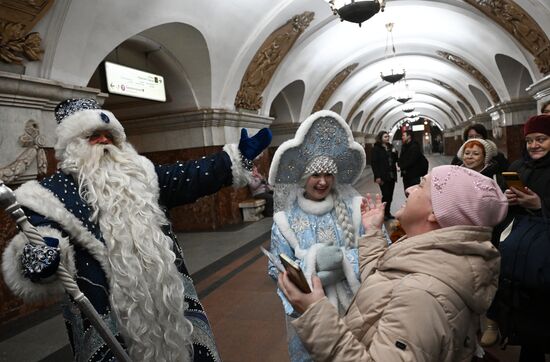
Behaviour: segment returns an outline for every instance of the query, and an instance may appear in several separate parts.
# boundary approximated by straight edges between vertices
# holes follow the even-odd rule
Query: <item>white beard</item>
[[[156,175],[148,175],[141,158],[128,142],[118,147],[111,145],[91,145],[84,139],[77,139],[67,146],[60,166],[63,171],[72,174],[78,182],[80,194],[93,210],[92,221],[98,221],[107,247],[110,268],[110,303],[127,345],[130,357],[135,361],[187,361],[192,359],[191,335],[193,326],[183,315],[187,306],[184,300],[184,288],[181,275],[174,265],[175,255],[171,250],[172,240],[162,232],[161,226],[168,223],[157,201],[158,196],[152,190],[152,183],[156,183]]]

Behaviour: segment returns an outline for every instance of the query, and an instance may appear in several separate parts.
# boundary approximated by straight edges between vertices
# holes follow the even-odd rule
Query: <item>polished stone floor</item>
[[[259,250],[259,245],[268,246],[272,218],[266,218],[257,222],[244,224],[214,232],[180,233],[177,237],[183,245],[186,262],[193,276],[201,300],[208,314],[223,362],[253,361],[287,362],[286,334],[282,307],[275,293],[275,283],[266,275],[267,262]],[[40,361],[63,362],[72,360],[64,325],[57,309],[52,307],[15,323],[0,326],[0,362],[33,362]],[[517,350],[511,347],[504,351],[492,347],[486,360],[508,362],[517,361]],[[372,173],[368,167],[363,176],[355,186],[361,194],[378,192],[378,186],[372,182]],[[396,184],[392,212],[396,211],[405,200],[402,183]],[[431,167],[449,163],[451,158],[437,155],[429,157]]]

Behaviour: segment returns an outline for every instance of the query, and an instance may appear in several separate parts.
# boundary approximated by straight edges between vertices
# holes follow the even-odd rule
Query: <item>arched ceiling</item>
[[[372,133],[374,129],[365,126],[374,117],[373,125],[379,124],[378,128],[391,128],[404,114],[398,110],[401,104],[391,100],[396,86],[384,82],[379,76],[381,70],[402,67],[406,70],[406,78],[409,89],[417,93],[413,100],[417,105],[417,111],[439,121],[445,128],[452,127],[467,120],[469,115],[464,113],[458,102],[470,104],[477,115],[483,113],[487,107],[486,102],[478,102],[481,95],[472,93],[471,89],[480,90],[491,106],[496,105],[494,99],[504,102],[511,100],[519,93],[517,89],[510,88],[495,59],[497,54],[512,59],[516,69],[508,69],[507,73],[527,73],[533,81],[543,76],[535,64],[533,56],[516,41],[511,34],[476,8],[464,1],[388,0],[385,12],[377,14],[359,27],[352,23],[339,21],[337,17],[321,9],[316,14],[316,24],[307,30],[284,60],[266,92],[267,105],[281,88],[293,78],[298,77],[306,82],[306,91],[300,119],[307,117],[325,84],[337,73],[351,63],[360,64],[332,95],[327,102],[326,107],[342,101],[342,116],[350,120],[362,111],[361,121],[352,123],[356,130]],[[515,2],[538,20],[538,24],[548,35],[550,28],[550,10],[541,1],[520,1]],[[391,58],[385,50],[388,33],[384,25],[389,22],[394,22],[393,36],[397,56]],[[376,90],[356,108],[353,115],[348,114],[362,94],[373,86]],[[441,54],[449,54],[466,63],[468,67],[462,67]],[[312,1],[322,7],[327,4],[322,1]],[[452,91],[440,84],[451,86]]]
[[[206,108],[234,110],[236,97],[246,72],[267,39],[297,15],[312,12],[314,16],[284,56],[273,60],[266,54],[265,61],[274,61],[268,81],[261,89],[261,107],[254,111],[269,117],[274,106],[288,108],[274,113],[286,116],[278,122],[299,122],[306,119],[320,99],[326,109],[333,107],[351,124],[354,131],[370,133],[382,128],[389,129],[404,116],[399,103],[393,99],[397,86],[386,83],[380,77],[380,71],[394,67],[405,67],[408,88],[416,94],[410,102],[416,105],[416,111],[436,121],[445,128],[453,128],[500,102],[504,103],[525,96],[522,88],[544,77],[533,50],[524,44],[535,37],[547,42],[550,32],[550,1],[543,0],[387,0],[385,11],[375,15],[360,26],[339,20],[332,12],[326,0],[247,0],[231,1],[217,0],[196,2],[176,0],[164,0],[154,3],[144,0],[120,0],[107,5],[89,1],[57,1],[47,19],[37,25],[36,30],[44,34],[44,42],[48,45],[42,63],[28,64],[26,74],[86,87],[97,68],[119,45],[124,44],[136,50],[159,47],[155,70],[172,78],[175,82],[169,91],[174,102],[173,109]],[[386,52],[388,34],[385,24],[394,22],[393,35],[396,51],[395,58]],[[505,23],[500,24],[479,9],[487,3]],[[338,75],[356,63],[354,70],[334,82]],[[531,18],[540,33],[531,32],[533,28],[524,26]],[[518,8],[527,14],[527,18],[513,12]],[[507,29],[501,24],[512,24],[515,28]]]

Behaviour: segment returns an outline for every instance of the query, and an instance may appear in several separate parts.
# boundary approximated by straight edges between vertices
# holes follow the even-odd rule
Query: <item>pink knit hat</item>
[[[503,220],[507,213],[508,209],[507,199],[495,181],[477,172],[464,167],[446,165],[433,168],[431,172],[431,193],[433,212],[440,226],[444,228],[457,225],[494,226]]]

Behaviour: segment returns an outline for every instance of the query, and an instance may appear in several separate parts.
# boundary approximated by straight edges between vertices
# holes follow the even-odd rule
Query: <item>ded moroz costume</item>
[[[87,297],[134,361],[220,361],[210,326],[184,262],[181,251],[167,217],[167,211],[172,207],[192,202],[200,197],[211,194],[228,185],[243,186],[247,184],[251,168],[251,162],[271,141],[271,133],[266,128],[250,139],[244,129],[239,144],[225,144],[223,151],[194,161],[179,162],[169,165],[156,165],[137,153],[127,141],[124,129],[113,113],[100,108],[94,99],[70,99],[59,104],[55,113],[57,122],[55,151],[60,170],[39,182],[30,180],[16,190],[17,201],[24,207],[29,220],[37,229],[51,249],[49,259],[42,259],[20,232],[12,239],[3,256],[2,269],[5,282],[14,293],[27,301],[64,294],[62,285],[55,275],[58,257],[64,258],[80,289]],[[62,306],[75,361],[107,361],[113,354],[68,296]],[[88,138],[96,131],[107,131],[113,144],[91,145]]]

